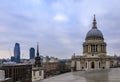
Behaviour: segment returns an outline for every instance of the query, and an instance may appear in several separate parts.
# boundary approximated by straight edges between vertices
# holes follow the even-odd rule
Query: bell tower
[[[39,55],[39,46],[37,42],[37,51],[35,59],[35,67],[41,67],[41,59]]]

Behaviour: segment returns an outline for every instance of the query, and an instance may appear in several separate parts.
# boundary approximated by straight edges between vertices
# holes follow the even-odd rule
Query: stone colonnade
[[[94,45],[90,44],[91,45],[83,45],[83,52],[86,53],[99,52],[106,52],[106,45],[104,44],[100,45],[98,44]]]

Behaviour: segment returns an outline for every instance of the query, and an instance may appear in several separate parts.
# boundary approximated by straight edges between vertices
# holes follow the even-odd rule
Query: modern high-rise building
[[[19,43],[16,43],[14,49],[14,60],[16,63],[20,63],[20,47]]]
[[[30,59],[34,59],[35,57],[35,49],[34,48],[30,48],[29,55],[30,53]]]

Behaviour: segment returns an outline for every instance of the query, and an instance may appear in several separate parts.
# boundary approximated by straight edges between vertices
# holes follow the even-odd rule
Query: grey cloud
[[[27,0],[15,1],[7,0],[8,2],[7,2],[4,0],[0,1],[1,5],[0,6],[1,11],[0,12],[0,27],[4,27],[6,29],[1,29],[0,34],[0,36],[2,39],[0,43],[1,45],[0,50],[6,50],[7,52],[8,46],[12,52],[13,48],[15,42],[19,42],[21,45],[21,52],[25,54],[25,58],[26,56],[28,59],[29,53],[29,51],[28,51],[31,46],[36,47],[36,42],[40,42],[40,53],[45,56],[45,55],[56,56],[54,57],[65,58],[70,58],[73,53],[75,52],[80,55],[82,54],[82,44],[85,40],[86,33],[90,30],[92,26],[93,14],[96,14],[98,28],[102,31],[103,35],[104,33],[105,40],[108,44],[108,54],[113,54],[111,51],[115,50],[116,53],[120,53],[119,50],[119,45],[120,47],[119,41],[119,37],[120,33],[119,30],[120,18],[119,13],[120,13],[119,9],[119,5],[117,1],[109,0],[110,3],[115,3],[110,5],[106,5],[107,1],[102,0],[97,1],[93,0],[92,1],[84,0],[57,0],[59,1],[53,0],[52,1],[46,0]],[[63,22],[59,23],[58,21],[53,20],[53,19],[56,14],[63,14],[69,18],[69,22]],[[114,36],[115,40],[112,40]],[[8,56],[9,58],[9,54],[5,54]]]

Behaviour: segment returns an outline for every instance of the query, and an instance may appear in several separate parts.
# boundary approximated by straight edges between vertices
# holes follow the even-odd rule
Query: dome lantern
[[[95,14],[94,16],[93,23],[93,27],[91,28],[96,29],[97,27],[96,23],[97,25]]]
[[[104,40],[102,32],[98,29],[97,28],[97,27],[96,23],[97,25],[95,14],[94,16],[92,29],[88,31],[87,35],[86,36],[85,40]]]

